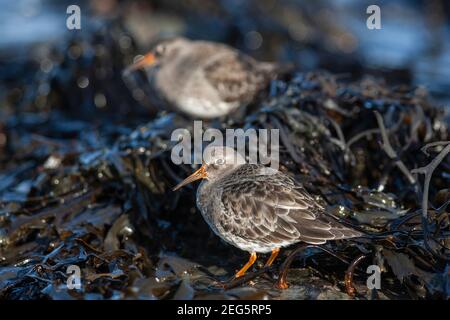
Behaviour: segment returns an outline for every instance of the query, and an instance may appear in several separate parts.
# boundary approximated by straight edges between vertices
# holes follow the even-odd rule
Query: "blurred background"
[[[98,111],[123,115],[147,106],[144,85],[137,83],[124,83],[116,73],[118,69],[131,63],[136,56],[146,52],[157,39],[177,35],[223,42],[238,48],[259,59],[294,62],[301,71],[324,69],[355,79],[368,74],[382,77],[389,83],[401,83],[425,86],[437,100],[447,104],[450,100],[450,38],[449,25],[450,3],[444,0],[418,1],[376,1],[381,9],[382,30],[369,30],[366,26],[367,8],[374,1],[336,0],[303,1],[289,0],[229,0],[215,1],[199,0],[177,1],[173,0],[129,1],[107,0],[66,1],[46,0],[22,0],[14,1],[0,0],[0,97],[2,104],[1,112],[6,113],[6,108],[41,109],[56,108],[75,109],[73,116],[87,116]],[[72,3],[81,7],[82,30],[66,30],[66,9]],[[54,95],[53,85],[64,91],[64,96]],[[88,66],[96,64],[95,72]]]
[[[281,105],[275,127],[284,127],[294,138],[284,140],[301,149],[299,160],[292,161],[290,152],[284,152],[284,165],[307,182],[311,189],[329,195],[339,215],[357,212],[360,223],[383,222],[371,226],[384,228],[391,219],[420,233],[420,203],[411,187],[379,146],[380,139],[368,138],[375,128],[374,109],[383,113],[387,128],[392,128],[391,141],[410,169],[425,165],[430,159],[419,151],[425,143],[448,139],[448,117],[442,109],[450,104],[450,2],[443,0],[399,1],[331,0],[304,1],[292,0],[89,0],[0,0],[0,299],[56,298],[116,299],[127,298],[191,298],[207,294],[207,298],[266,298],[266,292],[279,299],[314,299],[349,298],[334,286],[343,280],[346,265],[324,255],[307,261],[316,271],[296,269],[297,288],[284,292],[274,291],[272,283],[266,281],[257,289],[244,286],[237,291],[211,292],[202,281],[211,275],[225,277],[242,261],[244,253],[220,243],[195,209],[194,188],[173,194],[171,187],[193,170],[169,163],[170,135],[174,128],[188,127],[188,120],[162,112],[150,103],[148,81],[143,71],[124,78],[121,72],[160,39],[177,35],[226,43],[260,60],[294,63],[298,71],[292,81],[274,81],[278,95],[271,101]],[[419,246],[420,234],[409,242],[399,242],[394,245],[408,247],[398,255],[391,247],[382,252],[398,276],[397,287],[384,294],[390,298],[428,297],[442,291],[441,284],[448,283],[448,271]],[[346,164],[342,152],[318,126],[305,125],[309,118],[319,120],[334,130],[341,125],[344,135],[354,142],[355,164]],[[434,205],[450,200],[448,181],[450,165],[446,164],[434,176],[431,191]],[[75,263],[81,265],[87,281],[83,293],[60,289],[65,282],[65,267]],[[67,7],[74,4],[81,8],[81,30],[67,30]],[[368,5],[381,7],[381,30],[369,30],[366,25]],[[271,117],[246,118],[246,126],[272,126]],[[428,286],[427,296],[414,277],[408,284],[404,275],[419,276]],[[185,271],[199,264],[205,265],[188,282]],[[358,188],[350,198],[340,186],[344,183]],[[345,245],[349,262],[355,257],[356,247]],[[341,109],[329,110],[325,104],[331,97]],[[408,257],[417,257],[425,271],[416,269]],[[306,129],[290,129],[289,119]],[[380,193],[378,183],[394,194]],[[303,73],[323,69],[333,73]]]

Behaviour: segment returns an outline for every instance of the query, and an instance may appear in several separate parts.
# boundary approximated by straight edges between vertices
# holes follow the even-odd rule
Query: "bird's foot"
[[[282,278],[277,282],[276,287],[280,289],[287,289],[289,286],[287,282]]]

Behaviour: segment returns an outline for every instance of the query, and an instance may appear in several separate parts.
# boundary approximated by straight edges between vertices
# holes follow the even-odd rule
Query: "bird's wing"
[[[212,87],[216,89],[220,97],[223,101],[231,103],[234,102],[248,103],[252,101],[257,93],[266,86],[274,74],[274,65],[267,63],[259,62],[250,57],[233,50],[221,50],[223,51],[211,58],[209,62],[205,65],[204,70],[205,77]]]
[[[275,176],[262,176],[246,180],[240,179],[228,181],[225,185],[222,194],[222,203],[226,212],[220,217],[222,226],[225,232],[246,240],[250,240],[267,244],[284,244],[299,241],[314,244],[324,243],[328,240],[333,240],[360,236],[361,234],[357,231],[346,227],[324,214],[322,206],[318,204],[314,198],[310,196],[304,188],[294,183],[292,179],[278,172]]]

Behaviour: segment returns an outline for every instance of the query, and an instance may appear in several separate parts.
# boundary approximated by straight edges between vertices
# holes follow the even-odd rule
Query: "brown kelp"
[[[137,52],[135,41],[119,22],[114,21],[104,27],[77,35],[59,46],[46,45],[37,50],[40,59],[29,57],[23,62],[12,64],[1,75],[0,160],[0,299],[213,299],[248,299],[273,298],[344,299],[350,296],[363,299],[448,298],[450,167],[448,153],[450,136],[447,109],[434,102],[424,88],[407,85],[396,85],[368,76],[358,79],[321,71],[301,72],[296,69],[271,84],[258,101],[247,108],[242,116],[219,120],[207,124],[221,130],[228,128],[280,129],[280,169],[292,175],[312,193],[320,196],[330,214],[365,233],[364,238],[330,243],[322,246],[293,246],[270,268],[259,268],[235,282],[228,279],[245,254],[223,243],[212,234],[195,207],[195,185],[174,194],[170,189],[192,170],[188,165],[174,165],[171,160],[171,134],[177,127],[193,131],[193,122],[174,113],[158,112],[149,103],[146,78],[141,73],[124,79],[121,72]],[[369,265],[379,266],[381,273],[381,288],[373,291],[366,286]],[[66,272],[73,264],[81,270],[81,288],[73,290],[66,286],[71,274]],[[264,26],[274,34],[270,41],[290,41],[281,25],[270,23]],[[277,290],[278,279],[286,277],[291,287],[286,290]],[[224,34],[241,33],[238,26],[224,26]]]

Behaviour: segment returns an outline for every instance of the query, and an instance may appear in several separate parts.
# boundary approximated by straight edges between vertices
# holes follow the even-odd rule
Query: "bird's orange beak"
[[[188,184],[197,180],[202,179],[207,177],[206,169],[205,165],[202,165],[201,167],[188,177],[173,188],[172,190],[175,191]]]
[[[156,59],[155,55],[152,53],[148,53],[142,58],[137,61],[125,69],[124,74],[128,74],[136,70],[144,68],[144,67],[153,65],[155,63]]]

